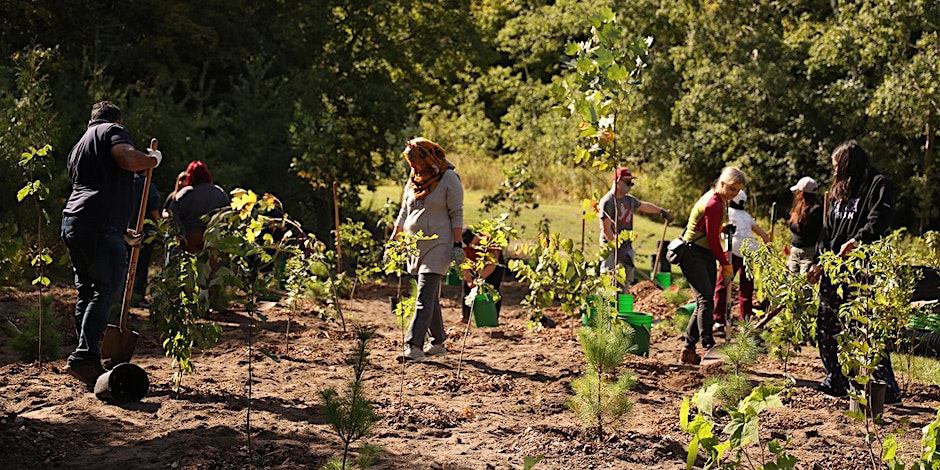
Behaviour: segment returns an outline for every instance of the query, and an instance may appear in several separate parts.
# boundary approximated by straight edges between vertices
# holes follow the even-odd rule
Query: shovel
[[[135,349],[139,335],[139,333],[128,328],[127,322],[140,250],[140,243],[131,247],[131,253],[120,316],[119,325],[107,325],[101,348],[102,356],[111,367],[130,361]],[[146,208],[152,176],[152,168],[146,170],[145,180],[137,218],[135,235],[142,233]],[[159,142],[155,138],[151,140],[150,149],[156,150]]]
[[[658,245],[657,246],[657,252],[654,263],[654,269],[652,272],[652,276],[655,278],[660,271],[661,256],[664,250],[664,244],[666,232],[669,224],[669,220],[667,218],[664,222],[662,235]],[[653,284],[660,288],[660,290],[666,288],[658,282],[654,281]]]

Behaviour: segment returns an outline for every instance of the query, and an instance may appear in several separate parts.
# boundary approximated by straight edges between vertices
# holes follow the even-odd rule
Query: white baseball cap
[[[747,197],[746,193],[742,190],[740,190],[738,194],[733,197],[732,202],[734,202],[738,204],[742,204],[746,201]]]
[[[818,184],[812,177],[805,176],[800,179],[796,185],[790,187],[790,192],[799,190],[805,193],[816,193],[818,189]]]

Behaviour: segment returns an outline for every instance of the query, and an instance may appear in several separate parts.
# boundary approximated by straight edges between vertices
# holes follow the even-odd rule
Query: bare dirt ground
[[[463,325],[459,325],[458,287],[445,287],[443,294],[450,356],[404,366],[404,394],[401,398],[400,331],[389,308],[388,295],[395,295],[394,287],[379,285],[358,289],[356,299],[341,302],[347,320],[377,327],[378,337],[372,342],[367,391],[382,419],[365,442],[383,447],[376,469],[520,469],[525,456],[545,455],[537,469],[683,469],[689,437],[680,430],[678,416],[681,398],[692,395],[717,368],[679,365],[680,334],[654,326],[650,357],[633,357],[624,364],[638,379],[630,394],[635,406],[611,437],[600,443],[583,432],[576,416],[565,407],[571,380],[583,372],[584,362],[570,323],[551,311],[559,327],[536,333],[526,329],[527,312],[519,305],[525,288],[514,281],[504,285],[504,307],[499,328],[470,328],[459,379],[457,369]],[[288,311],[277,306],[257,332],[255,344],[278,355],[278,363],[254,349],[250,403],[248,397],[247,315],[240,311],[212,314],[225,330],[220,344],[194,357],[198,373],[185,378],[180,395],[172,392],[172,364],[159,347],[159,339],[145,321],[146,311],[135,308],[132,327],[142,333],[133,362],[147,370],[151,384],[149,395],[139,403],[121,406],[104,403],[63,372],[64,358],[42,365],[18,362],[4,352],[0,368],[0,469],[74,468],[199,469],[272,468],[319,468],[331,457],[341,456],[342,446],[322,418],[319,390],[329,387],[341,389],[353,372],[347,361],[356,341],[351,329],[345,334],[340,325],[305,314],[294,315],[287,339]],[[830,398],[807,387],[823,376],[814,349],[808,347],[789,367],[799,382],[784,395],[785,407],[761,414],[761,439],[793,437],[789,449],[800,459],[799,468],[838,469],[872,468],[863,425],[843,415],[848,400]],[[909,456],[919,449],[920,429],[936,417],[940,388],[902,381],[908,392],[903,405],[887,406],[885,432],[904,428],[902,455]],[[672,309],[649,281],[635,287],[635,310],[653,313],[658,321],[672,314]],[[36,303],[34,293],[0,293],[0,322]],[[67,321],[75,298],[70,287],[58,287],[56,309],[64,319],[65,353],[74,345]],[[753,382],[783,380],[782,363],[763,358],[752,374]],[[759,464],[760,451],[752,446],[743,468]]]

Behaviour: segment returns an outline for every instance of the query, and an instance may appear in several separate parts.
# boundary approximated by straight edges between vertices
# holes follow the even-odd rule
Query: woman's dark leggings
[[[692,290],[696,301],[696,306],[688,325],[686,335],[687,348],[694,348],[700,338],[703,347],[712,347],[715,343],[712,333],[714,305],[713,298],[714,290],[717,280],[716,260],[708,249],[693,244],[687,251],[684,258],[680,263],[680,267]]]

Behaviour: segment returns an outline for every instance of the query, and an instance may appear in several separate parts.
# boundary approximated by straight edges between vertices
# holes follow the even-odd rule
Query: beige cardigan
[[[452,170],[447,170],[444,174],[436,188],[423,199],[415,199],[411,186],[406,183],[404,191],[403,201],[395,225],[403,228],[405,232],[414,234],[421,230],[424,235],[438,234],[437,239],[418,242],[420,255],[408,261],[408,269],[411,274],[428,273],[445,274],[450,267],[454,228],[463,228],[463,187],[458,175]]]

